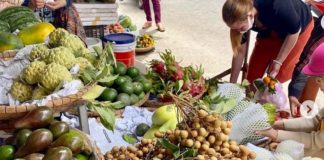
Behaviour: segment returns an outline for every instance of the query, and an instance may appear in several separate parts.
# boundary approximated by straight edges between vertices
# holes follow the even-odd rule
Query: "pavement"
[[[141,30],[136,34],[142,34],[147,32],[153,35],[156,41],[156,46],[154,51],[149,53],[136,55],[136,59],[144,63],[146,63],[152,59],[159,59],[159,53],[166,49],[170,49],[181,64],[185,66],[190,65],[202,65],[205,71],[205,77],[212,77],[231,67],[232,50],[231,49],[229,35],[229,29],[222,20],[221,8],[225,0],[161,0],[162,22],[166,29],[165,33],[156,31],[156,25],[147,30]],[[118,14],[128,15],[132,18],[134,25],[135,23],[140,30],[145,21],[146,21],[144,11],[138,8],[138,0],[125,0],[121,1],[117,0],[119,4]],[[324,104],[324,94],[319,93],[316,102],[321,106],[320,104]],[[255,33],[252,32],[249,53],[252,49],[255,41]],[[289,82],[283,84],[286,93]],[[228,82],[229,76],[227,76],[222,79]],[[152,16],[154,15],[152,10]]]

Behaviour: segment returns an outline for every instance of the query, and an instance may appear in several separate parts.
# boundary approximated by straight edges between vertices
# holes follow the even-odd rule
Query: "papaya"
[[[54,139],[58,138],[59,137],[65,133],[69,132],[69,125],[65,122],[54,122],[56,123],[52,123],[49,128],[50,130],[53,134]]]
[[[45,38],[53,31],[55,30],[55,28],[51,23],[45,22],[39,22],[41,23],[37,23],[29,27],[25,28],[18,33],[18,36],[22,41],[24,45],[36,44],[45,42]]]
[[[27,139],[24,145],[19,148],[15,154],[15,158],[20,158],[32,153],[41,152],[45,150],[53,141],[53,136],[51,132],[47,129],[45,129],[41,128],[43,129],[38,129],[32,132],[30,136]]]
[[[0,32],[0,52],[6,51],[7,50],[11,50],[23,48],[24,46],[22,42],[19,37],[11,33],[4,32]]]
[[[24,157],[25,160],[42,160],[44,158],[44,154],[38,153],[34,153],[30,154]]]
[[[19,119],[14,123],[14,127],[17,129],[24,129],[22,128],[29,129],[33,129],[45,127],[49,125],[53,120],[53,112],[50,108],[46,107],[38,107],[37,109],[33,110],[28,113],[23,117]]]
[[[59,147],[50,148],[45,155],[46,156],[42,159],[45,160],[73,160],[73,156],[72,151],[68,148],[63,146],[59,146]]]
[[[71,131],[69,132],[64,134],[55,140],[50,146],[50,148],[52,148],[60,146],[64,146],[69,148],[73,153],[73,154],[77,154],[81,152],[83,148],[84,144],[84,141],[83,136],[76,132],[71,132]]]

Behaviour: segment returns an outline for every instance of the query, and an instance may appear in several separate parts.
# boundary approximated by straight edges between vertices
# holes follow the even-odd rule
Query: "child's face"
[[[324,76],[319,76],[321,77],[317,77],[315,78],[316,82],[320,88],[320,90],[324,92]]]

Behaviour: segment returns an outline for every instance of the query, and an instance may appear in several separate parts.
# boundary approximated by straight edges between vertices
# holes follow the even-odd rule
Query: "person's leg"
[[[151,13],[150,4],[150,0],[143,0],[143,9],[145,13],[146,17],[146,21],[148,21],[143,25],[143,29],[146,29],[152,26],[152,20]]]
[[[154,12],[155,18],[156,25],[157,23],[158,30],[162,32],[165,31],[165,30],[161,22],[161,8],[160,1],[162,0],[152,0]]]
[[[283,63],[277,76],[276,77],[282,84],[290,79],[291,79],[293,71],[305,46],[307,42],[311,35],[311,33],[314,27],[314,21],[312,20],[308,25],[302,34],[301,33],[295,45]]]

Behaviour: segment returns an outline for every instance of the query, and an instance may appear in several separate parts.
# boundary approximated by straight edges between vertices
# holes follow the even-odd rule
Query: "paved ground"
[[[155,52],[141,55],[137,55],[137,59],[143,62],[146,62],[154,58],[154,59],[159,58],[158,52],[163,51],[165,49],[171,49],[178,60],[184,65],[202,65],[205,69],[205,75],[209,77],[217,74],[227,69],[231,66],[231,59],[232,55],[229,38],[228,34],[229,30],[222,20],[221,13],[221,8],[225,0],[161,0],[162,8],[162,21],[166,29],[165,33],[156,32],[156,27],[155,26],[146,31],[154,35],[157,43]],[[125,0],[117,2],[120,4],[119,10],[119,14],[126,14],[130,16],[138,27],[141,28],[145,21],[145,16],[144,11],[139,9],[137,4],[137,0]],[[320,105],[324,103],[324,95],[320,93],[317,101]],[[251,38],[251,44],[250,48],[252,48],[254,43],[254,38]],[[285,90],[287,90],[288,83],[284,83]],[[223,79],[228,81],[228,76]],[[141,29],[140,33],[146,32]],[[252,33],[252,37],[256,36]]]

